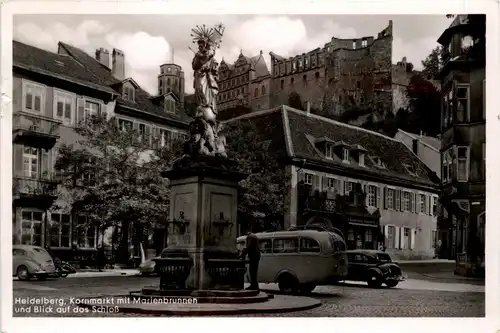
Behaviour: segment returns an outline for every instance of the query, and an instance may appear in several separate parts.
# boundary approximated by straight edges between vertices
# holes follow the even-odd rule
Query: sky
[[[13,29],[14,39],[53,52],[57,52],[57,43],[61,41],[81,48],[93,56],[96,49],[103,47],[111,51],[114,47],[125,52],[126,77],[132,77],[145,90],[151,94],[157,94],[157,77],[160,65],[173,62],[183,67],[186,79],[186,93],[193,92],[191,62],[193,54],[189,48],[196,49],[196,45],[192,43],[191,30],[198,25],[212,26],[222,22],[226,28],[221,47],[217,52],[217,58],[231,63],[235,61],[241,52],[247,56],[257,55],[262,50],[269,68],[270,51],[285,57],[303,53],[324,46],[332,37],[343,38],[356,38],[374,36],[388,26],[389,20],[393,20],[393,64],[407,56],[407,61],[413,63],[416,69],[421,68],[421,62],[437,44],[436,40],[451,22],[444,14],[436,15],[261,15],[226,15],[222,16],[210,15],[15,15]]]

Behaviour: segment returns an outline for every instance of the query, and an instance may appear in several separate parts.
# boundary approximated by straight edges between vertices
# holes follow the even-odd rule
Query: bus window
[[[330,244],[332,248],[333,252],[341,252],[346,251],[346,246],[344,241],[340,235],[334,233],[330,233],[329,238]]]
[[[261,253],[272,253],[272,243],[270,239],[265,239],[263,240],[259,240],[259,245]]]
[[[273,246],[273,253],[293,253],[298,252],[298,239],[296,238],[289,238],[285,239],[274,239]]]
[[[337,241],[335,242],[337,251],[343,252],[341,251],[346,251],[346,246],[344,242],[342,241]]]
[[[318,242],[318,241],[308,238],[301,238],[300,241],[300,252],[319,253],[320,251],[320,246]]]

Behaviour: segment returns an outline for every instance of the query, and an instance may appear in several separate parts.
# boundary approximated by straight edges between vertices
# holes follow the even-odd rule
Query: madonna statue
[[[218,63],[215,58],[215,50],[220,47],[221,39],[225,28],[221,24],[213,28],[207,29],[203,26],[193,30],[194,42],[198,44],[198,51],[196,52],[192,61],[192,66],[194,73],[194,87],[197,106],[194,122],[190,125],[191,139],[191,143],[196,147],[191,147],[191,153],[199,153],[205,155],[220,155],[225,156],[225,139],[219,136],[218,124],[216,120],[217,114],[217,103],[218,87],[217,83]]]

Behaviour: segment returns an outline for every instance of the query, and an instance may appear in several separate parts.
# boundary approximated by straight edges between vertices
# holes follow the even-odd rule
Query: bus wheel
[[[316,285],[312,283],[304,283],[306,284],[301,284],[300,289],[301,293],[308,294],[312,292],[316,287]]]
[[[296,278],[292,275],[288,273],[285,273],[279,276],[278,282],[279,290],[284,293],[291,294],[293,294],[297,293],[299,284]]]

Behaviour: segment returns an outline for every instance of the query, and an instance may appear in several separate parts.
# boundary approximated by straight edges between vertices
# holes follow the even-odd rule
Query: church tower
[[[160,66],[160,73],[158,76],[158,95],[164,95],[173,92],[179,98],[181,110],[184,106],[185,87],[184,85],[185,83],[184,72],[182,71],[182,67],[174,63],[173,50],[172,51],[172,55],[170,61]]]

